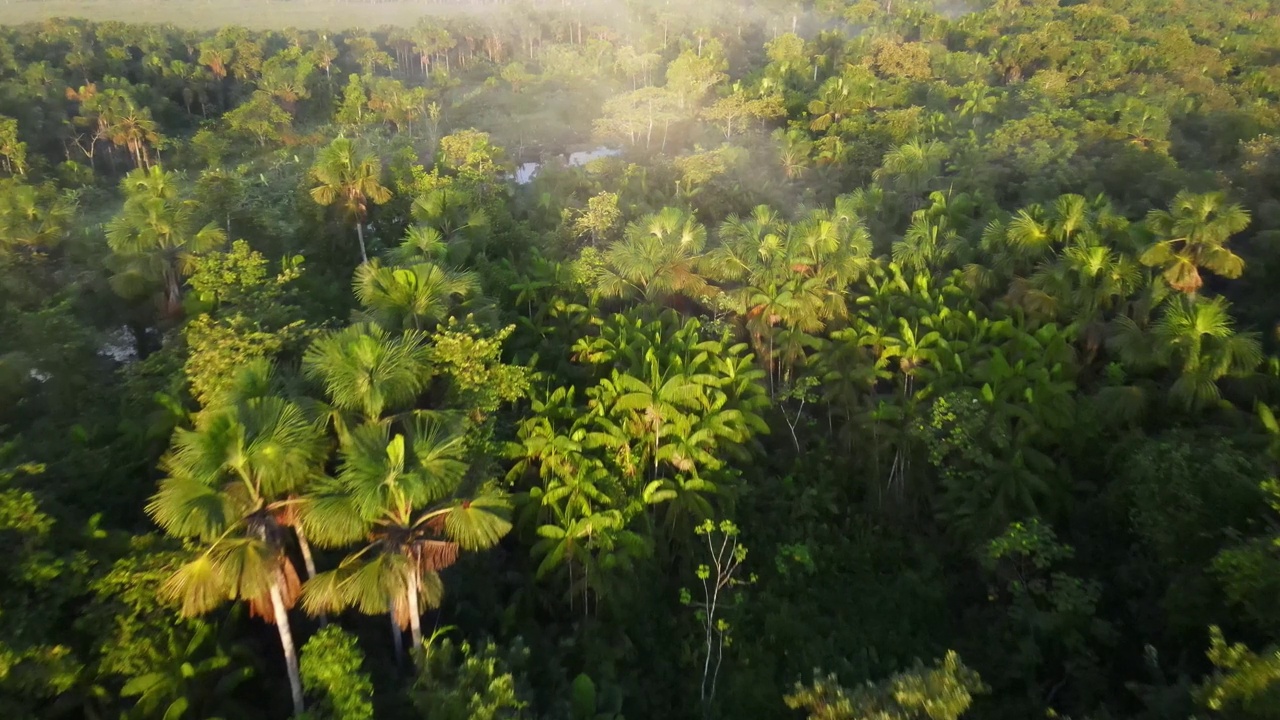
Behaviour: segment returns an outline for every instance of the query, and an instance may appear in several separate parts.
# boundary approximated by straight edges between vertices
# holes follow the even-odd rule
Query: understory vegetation
[[[284,2],[278,29],[65,19],[0,26],[0,609],[0,716],[7,718],[616,719],[809,718],[831,720],[1280,718],[1280,97],[1280,5],[1274,0],[769,0],[688,4],[568,1],[416,5],[420,20],[368,29],[292,29]]]

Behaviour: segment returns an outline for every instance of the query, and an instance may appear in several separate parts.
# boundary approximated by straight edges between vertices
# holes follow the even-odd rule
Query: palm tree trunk
[[[315,577],[317,572],[311,548],[300,523],[293,528],[298,542],[300,552],[303,558],[308,580]],[[322,613],[318,618],[322,627],[327,626],[327,615]]]
[[[366,249],[363,233],[363,220],[357,217],[356,224],[357,235],[363,263],[367,263],[368,259]]]
[[[165,307],[166,315],[171,318],[176,317],[181,308],[181,289],[178,270],[171,265],[167,264],[163,271],[165,288]]]
[[[403,663],[404,650],[403,645],[403,631],[396,620],[394,611],[389,613],[390,624],[392,633],[394,652],[396,662],[398,666]]]
[[[295,716],[301,716],[305,710],[297,656],[291,632],[288,615],[283,596],[282,588],[283,582],[278,574],[276,580],[271,584],[270,592],[276,625],[278,630],[286,663]]]
[[[301,526],[295,526],[294,530],[299,544],[299,548],[307,571],[307,579],[314,578],[317,572],[312,553],[309,543]]]
[[[422,637],[421,622],[419,611],[419,579],[418,574],[415,570],[410,572],[408,587],[408,599],[411,634],[414,652],[422,647],[423,641]]]

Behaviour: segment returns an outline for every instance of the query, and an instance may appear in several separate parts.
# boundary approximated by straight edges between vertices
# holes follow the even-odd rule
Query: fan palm
[[[365,155],[358,151],[353,141],[347,138],[339,137],[321,151],[311,170],[311,177],[320,184],[309,191],[313,200],[323,206],[338,205],[343,213],[355,223],[363,262],[368,261],[363,228],[371,204],[383,204],[390,200],[393,192],[381,184],[381,162],[375,157]]]
[[[638,295],[648,300],[663,300],[679,295],[694,299],[707,295],[712,289],[700,271],[706,239],[706,229],[693,215],[678,208],[669,207],[629,225],[626,230],[624,239],[610,247],[604,255],[604,266],[596,279],[597,290],[605,297],[622,297]]]
[[[945,217],[934,219],[925,216],[922,210],[913,215],[913,221],[906,231],[902,239],[893,243],[892,256],[894,262],[905,268],[910,268],[917,272],[927,272],[938,269],[940,265],[952,255],[959,240],[959,235],[950,225]]]
[[[375,261],[358,267],[353,283],[356,296],[365,309],[365,313],[382,327],[393,330],[407,329],[420,330],[432,328],[447,317],[457,301],[467,298],[479,290],[479,281],[474,273],[451,271],[431,263],[421,263],[406,267],[382,267]]]
[[[326,455],[320,431],[295,404],[277,397],[262,397],[201,413],[193,430],[179,429],[161,465],[166,474],[145,510],[171,536],[194,539],[202,547],[196,557],[181,567],[163,586],[163,593],[180,602],[183,615],[192,616],[207,613],[228,600],[246,600],[254,614],[276,624],[285,658],[296,714],[303,712],[303,697],[288,612],[298,596],[299,577],[286,551],[287,528],[283,519],[292,513],[293,497],[317,472]]]
[[[444,237],[441,231],[435,228],[421,225],[417,225],[408,229],[404,239],[400,245],[387,253],[387,259],[393,264],[399,266],[409,266],[424,262],[438,262],[442,260],[447,252],[447,248]]]
[[[925,192],[942,173],[943,164],[950,155],[946,145],[935,139],[925,143],[918,140],[913,140],[889,150],[883,159],[882,166],[872,174],[876,182],[886,182],[898,192],[911,198],[910,204],[914,207],[918,204],[918,196]]]
[[[1216,382],[1224,377],[1252,372],[1261,363],[1263,356],[1261,345],[1255,333],[1236,333],[1225,301],[1219,298],[1212,299],[1180,298],[1172,301],[1154,326],[1153,333],[1159,358],[1177,369],[1179,374],[1171,389],[1171,394],[1190,409],[1200,408],[1218,400],[1221,394]]]
[[[1106,245],[1091,245],[1076,243],[1066,248],[1056,259],[1043,265],[1032,275],[1027,284],[1029,289],[1024,298],[1024,307],[1039,311],[1045,316],[1075,323],[1081,328],[1081,336],[1093,352],[1100,346],[1106,325],[1105,314],[1112,312],[1142,286],[1142,270],[1132,257],[1115,251]]]
[[[466,257],[474,243],[482,241],[490,226],[488,215],[477,206],[471,194],[451,187],[438,188],[415,200],[411,207],[411,215],[420,227],[432,229],[438,234],[438,239],[456,260]],[[409,238],[419,242],[426,239],[422,236]],[[429,244],[434,247],[434,240]]]
[[[72,207],[70,203],[45,189],[20,183],[12,179],[0,180],[0,249],[7,251],[21,251],[32,254],[41,254],[57,246],[70,219]]]
[[[118,271],[111,280],[119,293],[136,296],[148,284],[158,282],[162,288],[164,309],[172,316],[181,308],[181,279],[191,271],[193,258],[198,254],[212,250],[223,244],[227,238],[222,230],[212,223],[199,227],[196,223],[197,204],[193,201],[179,199],[175,188],[176,176],[157,167],[130,172],[120,184],[126,198],[122,210],[106,226],[106,236]]]
[[[709,273],[719,282],[726,283],[749,281],[770,265],[771,261],[783,252],[785,244],[786,225],[776,211],[766,205],[760,205],[753,209],[752,213],[746,217],[732,215],[723,222],[719,229],[717,245],[705,255],[705,265]]]
[[[789,228],[768,206],[758,206],[749,217],[730,216],[720,227],[718,246],[707,253],[704,264],[715,279],[727,285],[723,297],[725,307],[744,319],[757,350],[772,369],[774,365],[772,349],[773,329],[780,324],[789,329],[812,333],[822,329],[824,321],[846,316],[845,288],[871,265],[869,237],[848,197],[841,197],[833,209],[813,212]]]
[[[1194,296],[1203,284],[1200,269],[1204,269],[1227,278],[1238,278],[1243,271],[1244,261],[1225,246],[1231,237],[1245,229],[1250,221],[1249,212],[1238,204],[1228,205],[1222,192],[1195,194],[1184,191],[1175,196],[1169,210],[1154,210],[1147,216],[1146,225],[1158,238],[1139,258],[1144,265],[1158,268],[1169,285],[1176,290]]]
[[[342,449],[339,476],[322,483],[302,508],[303,524],[319,544],[337,548],[367,538],[368,544],[343,560],[336,569],[319,574],[303,589],[303,606],[314,615],[355,607],[367,614],[390,613],[398,649],[403,629],[410,629],[415,649],[422,646],[420,614],[427,607],[438,607],[444,590],[438,572],[455,562],[460,550],[475,551],[493,547],[510,529],[507,500],[502,493],[486,488],[466,497],[460,495],[467,470],[463,437],[438,423],[416,417],[405,434],[392,434],[385,425],[366,424],[356,429]]]
[[[808,105],[808,112],[811,117],[810,130],[817,132],[825,132],[858,109],[859,103],[851,83],[842,77],[833,77],[824,82],[817,95]]]
[[[402,408],[412,403],[425,387],[431,376],[425,335],[417,331],[408,331],[397,337],[376,324],[360,323],[315,340],[302,358],[305,375],[322,382],[335,408],[341,411],[361,413],[366,422],[380,422],[389,409]]]

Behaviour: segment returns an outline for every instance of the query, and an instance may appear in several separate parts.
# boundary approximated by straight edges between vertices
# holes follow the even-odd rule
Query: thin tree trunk
[[[404,650],[403,645],[403,631],[397,622],[393,611],[389,613],[390,624],[392,633],[394,652],[396,662],[398,666],[403,663]]]
[[[317,572],[310,545],[300,524],[293,527],[299,545],[299,549],[304,561],[308,580],[314,578]],[[322,627],[327,626],[327,615],[322,613],[318,618]]]
[[[295,526],[294,529],[307,572],[307,579],[314,578],[317,573],[311,549],[304,532],[301,526]]]
[[[181,309],[181,288],[177,270],[171,266],[165,268],[164,274],[165,288],[166,314],[170,317],[176,317]]]
[[[419,580],[417,572],[411,570],[408,586],[408,598],[411,633],[414,652],[422,648],[423,642],[419,609]]]
[[[368,258],[364,239],[363,228],[363,221],[357,217],[356,225],[357,235],[363,263],[368,263]]]
[[[288,673],[295,716],[301,716],[305,710],[297,657],[282,590],[282,579],[277,575],[276,581],[272,583],[270,590],[276,625],[279,633]]]

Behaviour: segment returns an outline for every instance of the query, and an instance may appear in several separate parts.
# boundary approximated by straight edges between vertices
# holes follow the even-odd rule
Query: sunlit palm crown
[[[304,372],[310,377],[321,382],[334,405],[341,410],[360,412],[368,420],[379,420],[385,412],[403,409],[413,402],[429,381],[429,356],[425,335],[417,331],[409,331],[397,336],[376,325],[360,323],[316,340],[308,349],[303,360]]]

